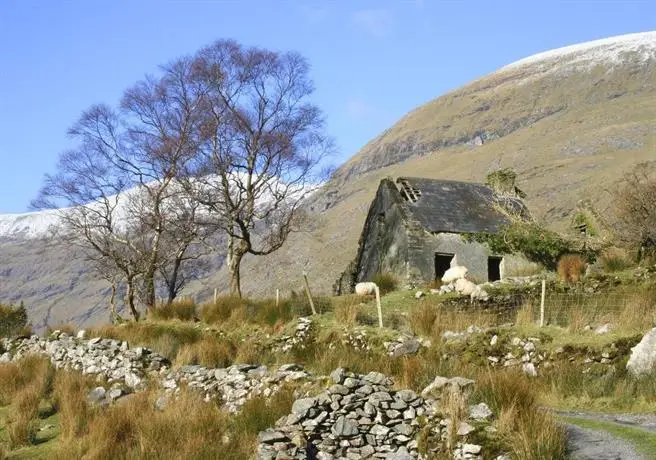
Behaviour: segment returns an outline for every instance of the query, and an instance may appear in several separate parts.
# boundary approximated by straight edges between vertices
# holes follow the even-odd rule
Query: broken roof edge
[[[488,184],[455,180],[400,176],[395,179],[388,176],[385,180],[388,184],[393,183],[396,190],[395,198],[401,202],[403,208],[426,230],[432,233],[498,233],[502,226],[509,225],[515,220],[529,221],[532,217],[527,207],[520,197],[500,193]]]

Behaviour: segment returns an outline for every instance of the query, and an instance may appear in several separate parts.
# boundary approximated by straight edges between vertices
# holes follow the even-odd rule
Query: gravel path
[[[584,428],[571,423],[565,423],[567,430],[570,453],[573,459],[582,460],[638,460],[647,459],[647,457],[637,452],[635,448],[631,442],[601,429],[594,429]],[[555,410],[555,414],[565,417],[573,417],[641,429],[649,432],[656,433],[656,415],[648,414],[608,414],[571,411],[563,411]]]
[[[572,459],[579,460],[650,460],[637,452],[630,443],[614,436],[607,432],[582,428],[572,424],[566,424],[568,436],[569,449]]]

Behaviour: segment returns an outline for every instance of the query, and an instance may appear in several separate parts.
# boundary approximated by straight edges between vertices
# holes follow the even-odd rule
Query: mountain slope
[[[519,187],[529,195],[526,201],[533,214],[555,229],[567,229],[575,206],[585,198],[603,210],[608,199],[603,190],[639,161],[656,161],[656,31],[607,39],[555,50],[521,60],[416,108],[368,144],[336,172],[334,179],[312,198],[311,208],[316,212],[311,230],[293,235],[283,249],[267,257],[246,257],[243,269],[244,291],[253,295],[274,295],[276,290],[299,289],[302,272],[307,270],[315,293],[330,292],[331,285],[353,256],[370,201],[381,177],[401,175],[479,181],[492,169],[512,166],[518,173]],[[7,261],[0,268],[0,301],[24,299],[33,308],[32,315],[42,325],[47,311],[52,325],[61,320],[88,323],[106,320],[102,283],[92,281],[81,262],[67,260],[60,247],[39,242],[28,244],[21,238],[3,241],[0,235],[0,260]],[[186,291],[201,300],[210,297],[214,288],[227,289],[227,279],[224,266],[213,275],[193,282]],[[223,258],[217,253],[215,266],[219,266]]]

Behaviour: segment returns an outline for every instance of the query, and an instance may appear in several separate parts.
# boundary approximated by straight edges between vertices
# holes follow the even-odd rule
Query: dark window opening
[[[490,256],[488,259],[488,281],[496,281],[501,280],[501,267],[502,257]]]
[[[421,196],[421,191],[415,187],[409,184],[409,182],[405,180],[399,180],[400,188],[400,193],[403,199],[415,203]]]
[[[579,232],[581,235],[586,236],[588,235],[588,229],[586,224],[584,223],[582,224],[576,225],[575,227]]]
[[[435,280],[441,280],[444,274],[451,266],[451,261],[453,260],[454,254],[444,253],[435,253]]]

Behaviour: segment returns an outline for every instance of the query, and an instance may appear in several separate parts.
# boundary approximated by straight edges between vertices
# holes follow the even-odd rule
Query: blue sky
[[[345,161],[366,143],[414,107],[515,60],[548,49],[609,36],[656,29],[656,1],[560,1],[514,0],[447,1],[429,0],[387,1],[189,1],[101,0],[55,1],[3,0],[0,5],[0,213],[24,212],[38,191],[44,173],[53,171],[58,153],[70,145],[65,132],[85,108],[97,102],[116,104],[123,90],[170,59],[192,52],[218,38],[233,38],[245,44],[280,50],[297,50],[309,59],[316,88],[315,101],[325,112],[329,132],[335,139],[339,150],[337,162]]]

